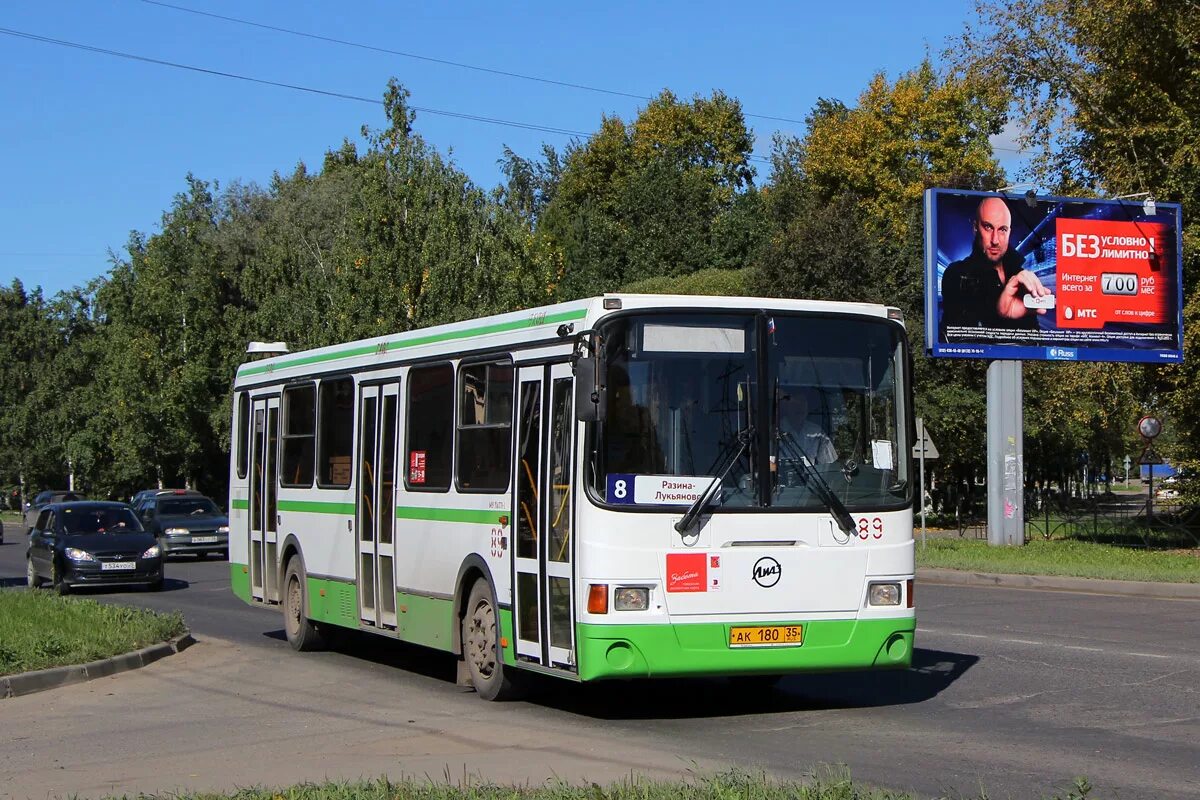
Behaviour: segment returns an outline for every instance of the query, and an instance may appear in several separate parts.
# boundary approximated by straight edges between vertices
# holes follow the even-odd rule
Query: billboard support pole
[[[1024,494],[1023,449],[1023,396],[1022,365],[1020,361],[996,360],[989,363],[987,375],[987,430],[988,544],[994,546],[1023,545],[1025,541],[1023,504]]]

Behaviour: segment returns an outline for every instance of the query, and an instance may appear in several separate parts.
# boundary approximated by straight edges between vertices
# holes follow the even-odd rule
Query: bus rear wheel
[[[472,587],[462,620],[461,640],[462,654],[467,666],[472,685],[481,698],[491,701],[513,699],[520,695],[518,683],[506,668],[501,657],[498,642],[499,623],[496,605],[490,585],[486,579],[478,578]]]
[[[282,610],[284,618],[286,639],[294,649],[301,652],[323,649],[326,645],[324,634],[313,621],[307,617],[308,604],[307,599],[306,573],[301,559],[298,555],[289,559],[284,578]]]

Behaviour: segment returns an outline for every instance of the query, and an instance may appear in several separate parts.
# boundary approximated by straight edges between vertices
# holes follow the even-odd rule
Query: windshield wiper
[[[694,525],[699,516],[715,497],[726,476],[748,447],[755,428],[751,426],[737,434],[736,438],[728,442],[717,460],[722,464],[714,479],[688,509],[680,520],[675,523],[674,527],[677,532],[684,534]]]
[[[788,450],[788,456],[800,465],[799,474],[801,478],[819,497],[845,534],[852,537],[856,532],[854,521],[846,508],[795,441],[791,433],[780,431],[777,439]]]

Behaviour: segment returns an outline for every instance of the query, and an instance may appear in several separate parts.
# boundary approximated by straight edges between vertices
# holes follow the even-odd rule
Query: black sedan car
[[[154,536],[145,530],[127,504],[112,502],[81,501],[50,504],[42,508],[29,534],[27,557],[27,584],[34,589],[47,582],[61,594],[67,594],[74,586],[142,585],[156,591],[163,586],[163,556]]]

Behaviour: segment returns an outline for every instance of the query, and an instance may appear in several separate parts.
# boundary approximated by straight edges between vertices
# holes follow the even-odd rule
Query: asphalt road
[[[853,673],[789,678],[775,691],[752,693],[727,681],[682,681],[586,686],[547,683],[530,701],[490,704],[455,686],[450,657],[366,635],[354,636],[334,653],[296,654],[283,639],[279,614],[245,606],[230,595],[226,563],[185,559],[170,562],[166,592],[92,593],[96,599],[182,611],[199,644],[141,670],[36,695],[0,700],[0,795],[20,798],[184,790],[227,790],[246,785],[285,785],[296,781],[380,776],[531,783],[559,780],[608,782],[638,776],[669,778],[712,772],[735,765],[800,779],[822,765],[846,765],[856,780],[929,795],[1036,798],[1067,790],[1074,776],[1087,776],[1098,798],[1200,798],[1200,601],[1163,600],[1007,589],[918,585],[918,645],[913,669],[897,673]],[[0,547],[0,585],[23,584],[21,537]]]

